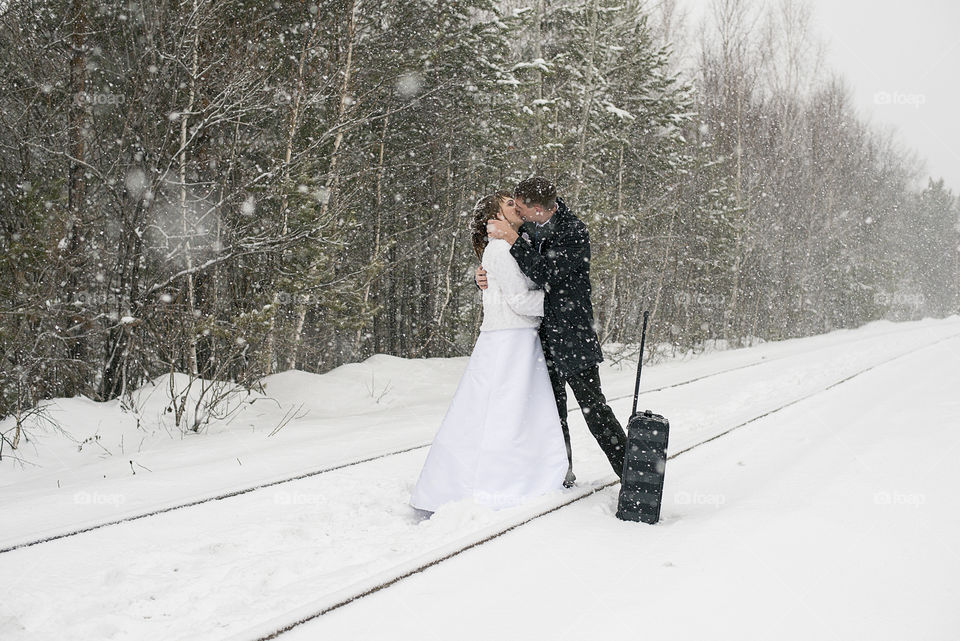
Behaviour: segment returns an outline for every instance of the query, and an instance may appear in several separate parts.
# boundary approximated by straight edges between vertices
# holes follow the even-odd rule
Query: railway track
[[[226,641],[265,641],[276,638],[303,624],[316,619],[332,611],[387,588],[409,577],[498,538],[511,531],[591,496],[600,491],[618,484],[619,480],[612,478],[567,494],[562,500],[547,507],[517,517],[512,522],[491,527],[449,544],[408,563],[400,565],[341,590],[316,602],[287,613],[283,616],[230,637]],[[801,396],[722,431],[668,456],[668,460],[672,460],[728,435],[733,432],[800,403],[810,400],[855,378],[892,362],[947,341],[959,338],[960,334],[954,334],[916,348],[911,349],[859,370],[813,392]]]
[[[220,501],[257,491],[395,456],[429,447],[431,442],[420,444],[371,456],[278,479],[188,501],[182,503],[78,528],[39,538],[17,543],[0,548],[0,554],[55,541],[97,530],[121,524],[152,517],[216,501]],[[762,358],[751,362],[643,391],[641,396],[684,386],[730,373],[777,362],[797,356],[799,354],[789,354],[771,358]],[[875,340],[887,335],[914,332],[925,328],[911,328],[890,331],[857,339],[847,342],[859,342],[865,340]],[[633,398],[631,393],[608,398],[608,403]],[[809,351],[819,351],[836,347],[832,345],[825,345]],[[570,413],[580,412],[580,407],[569,409]],[[718,438],[726,432],[711,438]],[[803,355],[811,353],[807,351]]]

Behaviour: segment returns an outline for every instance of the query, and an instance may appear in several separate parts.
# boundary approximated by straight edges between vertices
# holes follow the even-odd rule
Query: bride
[[[409,503],[416,509],[433,512],[447,502],[469,499],[495,509],[514,506],[543,493],[561,489],[568,463],[560,421],[538,334],[545,294],[523,275],[510,253],[510,245],[503,239],[487,239],[486,222],[499,217],[518,230],[523,222],[512,196],[502,190],[482,198],[475,207],[472,231],[474,248],[488,274],[488,288],[482,292],[483,316],[480,333],[464,374],[432,444]]]

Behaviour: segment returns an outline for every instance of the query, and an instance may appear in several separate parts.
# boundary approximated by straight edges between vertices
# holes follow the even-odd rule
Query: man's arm
[[[475,282],[477,286],[481,291],[487,289],[488,285],[487,280],[487,273],[482,265],[476,269],[475,276]]]
[[[510,251],[522,272],[540,287],[553,289],[569,283],[572,274],[588,265],[590,260],[589,236],[585,226],[581,224],[574,232],[561,238],[543,254],[538,253],[532,245],[520,239],[513,244]]]

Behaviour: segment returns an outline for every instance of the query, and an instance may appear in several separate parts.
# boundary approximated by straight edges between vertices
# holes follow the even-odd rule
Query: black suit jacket
[[[603,356],[594,326],[594,317],[591,299],[590,266],[591,257],[589,235],[585,224],[572,213],[558,197],[558,209],[552,218],[553,232],[543,241],[539,250],[521,236],[512,246],[511,252],[522,272],[545,290],[544,315],[539,332],[547,357],[553,359],[560,371],[565,374],[576,373],[603,361]],[[532,236],[527,223],[520,231]]]

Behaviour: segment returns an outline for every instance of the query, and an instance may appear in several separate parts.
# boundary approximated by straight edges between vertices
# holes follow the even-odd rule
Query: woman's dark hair
[[[500,210],[500,199],[510,199],[514,196],[505,190],[499,190],[495,193],[482,197],[477,203],[474,210],[473,221],[471,226],[473,246],[478,259],[482,260],[483,252],[488,244],[487,229],[487,222],[496,218]]]

